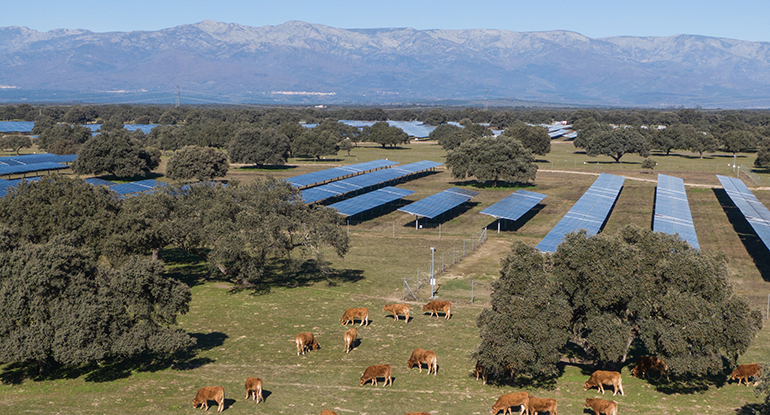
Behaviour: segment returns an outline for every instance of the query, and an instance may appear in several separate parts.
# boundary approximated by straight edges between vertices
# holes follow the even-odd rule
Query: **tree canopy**
[[[621,127],[614,129],[600,131],[594,134],[587,142],[585,147],[587,155],[593,157],[600,155],[608,156],[612,158],[617,162],[626,154],[635,153],[642,157],[649,157],[649,147],[643,136],[634,128],[627,128]]]
[[[502,135],[519,140],[522,144],[534,154],[545,155],[551,151],[551,139],[546,129],[540,126],[533,126],[519,121],[504,131]]]
[[[370,127],[363,127],[363,139],[380,144],[384,149],[386,146],[395,147],[400,144],[404,144],[409,142],[409,136],[398,127],[390,126],[386,121],[378,121]]]
[[[452,171],[452,176],[459,179],[475,176],[480,182],[493,181],[496,188],[500,179],[512,183],[519,182],[523,183],[535,179],[537,168],[532,153],[517,140],[504,137],[484,137],[463,142],[459,147],[447,154],[446,164]]]
[[[284,135],[271,128],[266,129],[252,128],[245,128],[237,131],[229,145],[229,153],[231,162],[236,163],[255,164],[259,166],[264,165],[280,165],[286,162],[290,148],[290,144],[288,138]]]
[[[224,151],[209,147],[187,146],[178,150],[169,158],[166,169],[166,173],[171,179],[178,180],[185,180],[196,179],[199,181],[206,181],[211,180],[217,177],[224,177],[227,173],[229,166],[227,155]]]
[[[160,151],[152,148],[143,148],[141,143],[131,139],[130,135],[122,129],[122,131],[102,133],[91,138],[83,144],[78,152],[77,160],[73,164],[73,170],[80,174],[98,174],[106,172],[118,177],[131,177],[148,174],[152,170],[157,168],[160,162]]]
[[[665,361],[674,376],[717,374],[736,362],[738,356],[746,351],[751,341],[762,326],[761,313],[751,310],[746,300],[734,294],[728,280],[725,257],[695,250],[677,236],[659,233],[628,225],[615,234],[601,234],[589,237],[584,232],[568,235],[553,255],[542,254],[519,242],[503,262],[500,279],[494,286],[491,308],[480,315],[478,322],[482,342],[473,355],[489,368],[514,367],[515,375],[546,376],[554,374],[556,361],[569,342],[582,349],[587,357],[602,366],[612,366],[625,361],[632,343],[637,342],[650,354],[656,355]],[[529,327],[541,327],[546,339]]]
[[[9,149],[14,152],[18,155],[21,148],[28,148],[32,146],[32,142],[29,136],[17,134],[13,134],[11,135],[4,135],[0,137],[0,149]]]
[[[307,129],[302,134],[294,139],[291,144],[291,151],[294,156],[314,157],[318,160],[323,156],[331,156],[336,155],[339,149],[338,143],[341,138],[340,134],[336,131],[325,129]]]

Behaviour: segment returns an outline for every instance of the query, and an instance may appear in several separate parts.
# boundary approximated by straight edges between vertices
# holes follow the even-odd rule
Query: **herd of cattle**
[[[544,414],[557,415],[558,402],[552,398],[539,398],[531,395],[527,392],[515,392],[502,395],[492,407],[492,415],[503,411],[503,415],[512,414],[515,407],[520,409],[519,415],[526,413],[530,415]],[[584,384],[584,391],[596,387],[603,395],[605,385],[612,385],[614,397],[618,392],[624,397],[621,374],[615,371],[596,370]],[[201,387],[193,400],[193,408],[200,406],[208,411],[208,401],[217,402],[219,412],[224,411],[224,388],[220,386]],[[669,379],[666,363],[654,356],[642,356],[637,361],[632,373],[634,377],[643,378],[652,370]],[[418,367],[421,374],[423,365],[427,366],[427,373],[437,375],[437,357],[435,352],[416,348],[407,361],[407,369]],[[369,382],[374,386],[378,386],[378,378],[384,378],[384,386],[392,385],[391,366],[387,364],[370,366],[366,368],[360,380],[360,387]],[[618,407],[617,402],[594,398],[585,398],[585,407],[592,409],[595,415],[617,415]],[[730,380],[738,380],[739,386],[743,381],[749,386],[748,378],[760,376],[761,367],[758,363],[752,363],[738,366],[730,375]],[[319,350],[321,346],[310,331],[296,334],[295,341],[298,356],[313,350]],[[367,308],[352,308],[346,310],[340,321],[343,326],[360,321],[360,326],[369,325],[369,313]],[[258,403],[265,400],[262,395],[263,383],[260,378],[250,377],[245,381],[246,399],[253,398]],[[431,301],[422,307],[423,312],[430,312],[430,317],[444,313],[446,320],[451,317],[451,303],[447,301]],[[383,311],[392,314],[396,321],[400,315],[405,315],[405,323],[409,322],[410,306],[405,304],[388,304],[383,307]],[[357,338],[357,329],[353,327],[343,333],[344,349],[346,354],[352,350]],[[474,373],[477,380],[481,377],[486,385],[486,370],[477,362]],[[327,409],[322,411],[320,415],[338,415],[332,411]],[[426,412],[412,412],[404,415],[430,415]]]

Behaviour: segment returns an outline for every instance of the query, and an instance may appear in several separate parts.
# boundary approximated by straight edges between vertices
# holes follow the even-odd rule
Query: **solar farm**
[[[190,401],[198,387],[219,384],[226,388],[226,413],[316,414],[327,407],[340,414],[398,414],[423,410],[433,415],[487,413],[500,394],[518,390],[559,399],[559,413],[584,413],[583,402],[586,397],[601,397],[596,390],[583,391],[589,369],[565,363],[561,376],[550,386],[483,385],[472,376],[473,363],[467,357],[477,344],[476,318],[489,301],[491,286],[512,241],[519,240],[535,247],[566,219],[573,228],[612,233],[630,222],[649,229],[669,221],[672,231],[686,239],[681,223],[692,223],[701,251],[723,250],[731,259],[729,266],[734,270],[736,291],[751,299],[753,307],[764,307],[769,288],[746,237],[756,231],[739,227],[744,214],[749,224],[763,214],[756,210],[770,202],[770,195],[742,178],[755,192],[727,184],[715,174],[716,166],[705,173],[690,170],[689,159],[662,172],[671,179],[643,172],[633,156],[620,166],[573,154],[573,149],[556,148],[545,158],[557,162],[563,157],[565,166],[582,166],[583,160],[595,163],[568,173],[543,161],[533,186],[487,187],[453,179],[441,161],[443,152],[429,144],[414,144],[397,153],[371,146],[353,150],[360,160],[400,159],[400,163],[300,188],[306,202],[335,208],[349,222],[350,252],[344,259],[326,256],[338,273],[292,284],[277,283],[268,295],[235,290],[227,280],[210,279],[207,265],[174,250],[160,254],[172,274],[190,284],[193,298],[189,312],[179,318],[179,326],[199,340],[192,356],[150,365],[105,366],[42,381],[26,381],[21,385],[0,385],[0,407],[42,413],[111,413],[130,412],[191,413]],[[676,413],[687,415],[737,413],[740,408],[760,401],[750,388],[729,383],[717,386],[666,384],[631,377],[627,366],[622,368],[625,397],[604,398],[618,401],[621,414]],[[435,216],[429,221],[442,224],[415,229],[415,214],[400,209],[443,193],[442,198],[463,200],[455,213]],[[347,307],[369,307],[371,324],[358,328],[360,343],[347,355],[343,350],[340,316]],[[452,301],[452,319],[435,319],[419,311],[430,295],[426,280],[431,261],[430,247],[434,247],[439,299]],[[415,347],[437,351],[439,368],[437,377],[406,369],[405,362]],[[359,386],[358,381],[365,366],[391,363],[395,380],[391,386]],[[259,172],[233,170],[229,179],[274,175],[286,179],[334,167],[302,163],[293,169]],[[739,363],[769,360],[770,332],[766,327]],[[265,381],[266,401],[258,404],[243,399],[243,378],[257,375]],[[323,348],[297,357],[293,340],[297,332],[313,331]],[[384,303],[410,303],[413,315],[407,324],[381,312]],[[420,300],[403,300],[404,280],[409,283]],[[489,228],[488,242],[470,249],[482,229]],[[417,162],[410,176],[384,176]],[[434,200],[419,212],[434,216],[428,209],[450,206]],[[738,193],[756,213],[745,213],[734,196]],[[666,387],[696,388],[697,392],[673,392]],[[510,229],[494,232],[502,221],[512,222]],[[310,201],[313,190],[323,188],[320,199]],[[557,246],[566,229],[551,238]],[[682,202],[687,203],[690,221],[686,222]],[[343,165],[360,164],[341,157]],[[719,160],[722,175],[730,175]],[[96,179],[91,184],[111,186]],[[721,198],[722,188],[730,198]]]

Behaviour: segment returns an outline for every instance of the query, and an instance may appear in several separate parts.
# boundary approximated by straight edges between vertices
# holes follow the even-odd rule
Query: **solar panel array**
[[[623,177],[602,173],[592,185],[550,232],[543,238],[536,248],[543,252],[555,252],[557,247],[562,241],[566,234],[580,230],[585,229],[589,235],[595,235],[600,229],[616,200],[625,180]]]
[[[0,179],[0,197],[4,197],[11,188],[16,188],[21,181],[28,181],[32,182],[36,181],[40,179],[40,177],[31,177],[33,178],[28,178],[9,180]]]
[[[65,155],[58,155],[47,153],[42,153],[40,154],[34,154],[15,156],[0,157],[0,166],[27,165],[46,162],[63,163],[67,163],[75,161],[77,157],[77,154]]]
[[[657,183],[655,207],[653,222],[653,231],[658,232],[663,232],[669,234],[677,234],[694,248],[699,250],[699,245],[693,222],[685,189],[683,179],[676,177],[659,174]]]
[[[90,178],[83,180],[87,183],[94,185],[102,185],[110,187],[111,186],[116,185],[116,183],[106,180],[98,178]]]
[[[761,203],[740,179],[717,175],[717,177],[728,195],[741,212],[768,249],[770,249],[770,210]]]
[[[356,176],[320,186],[302,190],[302,196],[306,203],[313,203],[334,197],[338,197],[349,193],[363,190],[380,185],[440,166],[442,163],[427,161],[422,161],[405,165],[401,165]]]
[[[398,210],[420,217],[425,217],[431,219],[466,202],[480,193],[460,188],[451,188],[442,192],[430,196],[399,209]]]
[[[399,128],[410,136],[420,138],[426,138],[437,127],[426,125],[419,121],[394,121],[388,120],[387,122],[390,126]],[[362,127],[375,125],[376,121],[343,120],[342,120],[338,121],[346,125],[362,128]]]
[[[45,171],[65,169],[69,168],[69,166],[63,164],[51,162],[44,162],[42,163],[37,163],[26,165],[0,165],[0,175],[8,175],[15,174],[28,173],[40,171]]]
[[[485,209],[479,213],[487,215],[500,219],[505,219],[515,221],[524,215],[546,197],[546,195],[541,194],[524,190],[518,190],[507,197]]]
[[[324,183],[353,175],[357,175],[368,171],[388,167],[399,163],[387,160],[376,160],[373,161],[328,169],[296,176],[286,179],[294,186],[300,188]]]
[[[392,187],[385,187],[353,198],[347,199],[328,206],[335,209],[341,214],[347,216],[352,216],[403,198],[414,193],[414,191]]]
[[[0,132],[14,132],[27,133],[31,132],[34,126],[34,122],[28,121],[2,121],[0,124]]]
[[[129,183],[117,184],[110,186],[110,189],[116,192],[120,196],[128,195],[130,194],[148,191],[160,186],[166,186],[165,183],[156,181],[156,180],[150,179],[146,180],[134,182]]]

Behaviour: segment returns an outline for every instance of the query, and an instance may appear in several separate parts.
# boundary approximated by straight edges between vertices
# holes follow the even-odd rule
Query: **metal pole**
[[[474,303],[474,281],[472,278],[472,290],[471,299],[471,303]]]
[[[435,247],[431,247],[431,258],[430,277],[431,293],[431,297],[429,298],[434,298],[434,288],[435,284],[434,271],[434,259]]]
[[[500,229],[501,225],[500,224],[501,220],[499,218],[498,220],[497,233],[500,233]]]

